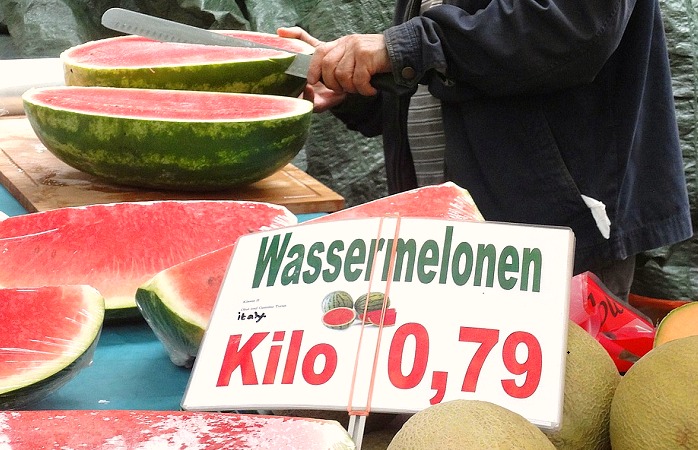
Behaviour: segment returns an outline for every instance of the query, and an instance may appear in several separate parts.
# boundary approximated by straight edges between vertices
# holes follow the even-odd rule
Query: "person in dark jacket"
[[[316,111],[330,110],[351,129],[372,137],[382,133],[389,192],[393,193],[417,187],[406,127],[410,96],[421,82],[441,103],[445,139],[444,176],[469,191],[487,221],[563,226],[572,228],[576,239],[574,273],[593,271],[618,297],[625,298],[632,281],[634,254],[684,240],[693,235],[673,100],[667,48],[657,0],[454,0],[419,13],[419,1],[401,0],[397,2],[394,25],[381,34],[349,35],[324,44],[298,28],[280,29],[279,35],[298,37],[316,46],[308,77],[308,98],[314,101]]]

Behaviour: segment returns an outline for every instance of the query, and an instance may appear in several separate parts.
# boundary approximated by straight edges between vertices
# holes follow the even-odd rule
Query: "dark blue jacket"
[[[395,25],[384,32],[396,83],[411,89],[419,82],[427,83],[433,95],[441,99],[446,133],[446,177],[469,191],[486,220],[571,227],[576,236],[575,273],[591,270],[613,259],[622,259],[642,251],[686,240],[692,233],[686,185],[676,123],[666,42],[657,0],[457,0],[429,10],[423,16],[410,18],[409,1],[398,1]],[[372,99],[354,96],[333,112],[351,128],[369,136],[383,135],[389,192],[399,192],[417,186],[405,131],[409,96],[383,91]],[[611,222],[610,239],[603,238],[581,194],[603,202]]]

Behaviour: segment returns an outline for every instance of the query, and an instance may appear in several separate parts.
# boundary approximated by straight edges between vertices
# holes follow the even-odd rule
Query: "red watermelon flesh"
[[[11,217],[0,222],[0,287],[25,287],[46,285],[85,284],[95,287],[105,298],[108,317],[136,314],[135,294],[138,287],[161,270],[197,256],[234,243],[241,235],[255,231],[286,226],[297,222],[297,218],[282,206],[254,202],[190,200],[117,203],[65,208]]]
[[[15,409],[25,407],[43,398],[62,386],[90,362],[104,319],[104,298],[91,286],[45,286],[31,289],[0,289],[0,322],[2,326],[0,333],[0,409]]]
[[[215,92],[144,89],[135,90],[99,87],[55,87],[31,91],[29,94],[32,102],[47,105],[54,105],[62,110],[72,111],[84,114],[107,114],[111,117],[121,117],[143,119],[202,122],[233,121],[238,120],[248,122],[258,119],[265,121],[288,117],[291,114],[300,114],[308,107],[303,103],[279,96],[251,94],[229,93],[224,94]]]
[[[175,364],[189,366],[193,363],[224,277],[233,246],[211,252],[162,271],[138,289],[137,300],[142,313],[164,345]],[[439,185],[424,187],[390,196],[314,219],[304,223],[366,217],[372,217],[393,213],[399,213],[406,217],[432,217],[456,220],[483,221],[482,217],[468,192],[451,182]]]
[[[381,324],[381,318],[383,318],[383,326],[392,326],[396,324],[396,308],[387,308],[384,313],[382,309],[370,311],[364,314],[360,314],[358,318],[363,321],[365,316],[365,323],[380,326]]]
[[[403,217],[419,217],[469,221],[485,221],[468,191],[451,182],[447,182],[442,184],[424,187],[397,194],[352,207],[324,216],[313,219],[313,222],[320,222],[356,218],[375,217],[398,214]]]
[[[354,449],[355,445],[346,430],[336,421],[287,417],[205,412],[108,410],[90,410],[38,411],[0,412],[0,447],[15,450],[30,450],[54,448],[67,449],[210,449],[301,449],[305,450]]]
[[[164,66],[176,64],[190,65],[198,63],[205,64],[235,60],[270,58],[287,53],[273,49],[189,44],[157,41],[139,36],[131,35],[106,39],[71,48],[65,55],[73,63],[98,66],[143,67]],[[287,50],[291,52],[310,54],[314,51],[313,47],[300,40],[284,38],[271,34],[245,31],[225,30],[220,33]]]

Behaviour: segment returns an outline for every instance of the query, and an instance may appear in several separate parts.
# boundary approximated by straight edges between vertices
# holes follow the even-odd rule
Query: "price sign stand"
[[[544,429],[556,429],[561,421],[569,299],[574,240],[570,229],[497,223],[390,217],[308,224],[246,235],[238,241],[200,349],[181,405],[184,410],[312,409],[347,410],[350,416],[349,432],[360,447],[366,416],[372,412],[414,413],[436,403],[459,398],[487,400],[517,412]],[[349,307],[326,315],[322,299],[338,290],[356,300],[362,295],[369,297],[354,319],[337,320],[354,312]]]

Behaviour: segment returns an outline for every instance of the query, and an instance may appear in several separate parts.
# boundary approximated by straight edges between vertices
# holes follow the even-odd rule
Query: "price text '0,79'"
[[[241,335],[230,335],[217,380],[217,387],[228,386],[233,373],[239,370],[243,385],[258,385],[260,381],[254,362],[253,355],[262,342],[271,337],[271,344],[260,384],[293,384],[300,364],[300,374],[305,382],[311,385],[321,385],[327,383],[337,371],[338,352],[332,345],[325,343],[315,344],[301,356],[301,346],[304,332],[300,330],[290,331],[290,337],[286,343],[286,331],[253,333],[243,344]],[[520,399],[527,398],[535,393],[540,383],[542,367],[542,351],[538,339],[531,333],[524,331],[513,331],[502,340],[498,329],[468,327],[459,327],[458,341],[475,345],[475,351],[467,365],[462,381],[459,380],[461,392],[477,392],[479,377],[486,362],[492,358],[500,358],[507,372],[499,379],[503,392],[510,397]],[[397,328],[390,342],[387,364],[387,374],[391,384],[398,389],[413,389],[419,385],[427,374],[430,351],[430,339],[427,329],[419,323],[409,322]],[[431,374],[431,388],[434,393],[429,400],[431,404],[440,403],[445,396],[449,372],[433,370]],[[414,347],[411,361],[405,363],[408,338]],[[284,346],[288,348],[283,362],[281,357]],[[284,364],[279,379],[277,375],[280,364]],[[456,357],[451,364],[460,364]],[[259,358],[265,356],[254,354]]]

